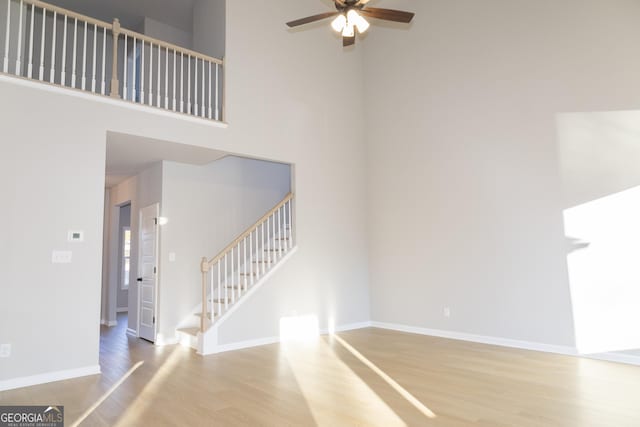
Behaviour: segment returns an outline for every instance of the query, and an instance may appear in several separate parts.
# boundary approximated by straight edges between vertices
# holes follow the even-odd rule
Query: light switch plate
[[[70,251],[53,251],[52,256],[52,263],[56,264],[60,264],[71,263],[72,259],[72,252]]]
[[[11,344],[3,344],[1,345],[0,346],[0,358],[6,358],[10,357],[11,353]]]

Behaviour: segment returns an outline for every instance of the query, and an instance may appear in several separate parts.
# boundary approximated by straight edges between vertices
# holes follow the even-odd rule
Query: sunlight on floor
[[[117,422],[116,427],[121,426],[139,425],[143,415],[150,406],[154,403],[153,394],[159,392],[163,384],[179,362],[181,353],[180,347],[175,346],[172,352],[158,369],[151,379],[144,387],[135,400],[129,404],[127,409]]]
[[[98,407],[115,391],[128,378],[145,362],[139,361],[128,371],[104,394],[90,407],[70,426],[77,427]]]
[[[337,335],[331,336],[354,356],[379,376],[386,382],[404,398],[427,417],[430,418],[436,418],[436,415],[427,407],[408,391],[382,370],[343,339]]]

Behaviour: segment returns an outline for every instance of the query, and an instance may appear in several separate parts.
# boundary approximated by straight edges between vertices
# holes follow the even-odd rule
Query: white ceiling
[[[122,26],[135,31],[146,16],[189,32],[192,30],[194,0],[48,0],[49,3],[89,16],[109,22],[116,18],[120,20]]]
[[[211,149],[176,143],[140,137],[125,134],[109,132],[107,136],[106,153],[106,186],[111,187],[144,170],[159,161],[165,160],[196,165],[205,165],[228,155],[228,153]]]

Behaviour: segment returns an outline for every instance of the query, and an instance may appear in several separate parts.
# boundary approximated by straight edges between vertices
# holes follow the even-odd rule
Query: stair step
[[[182,332],[189,335],[196,337],[198,333],[200,330],[200,328],[196,327],[192,327],[190,328],[183,328],[177,329],[178,332]]]

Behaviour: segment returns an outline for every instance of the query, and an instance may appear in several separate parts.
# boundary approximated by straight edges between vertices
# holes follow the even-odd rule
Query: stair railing
[[[145,105],[216,121],[224,121],[224,61],[121,27],[119,19],[107,23],[39,0],[0,0],[0,73],[12,75]]]
[[[256,283],[280,260],[294,247],[293,207],[294,197],[293,193],[289,193],[286,197],[214,257],[210,259],[203,257],[201,261],[202,285],[202,307],[200,329],[203,333],[207,325],[207,318],[212,322],[226,312],[250,287]]]

